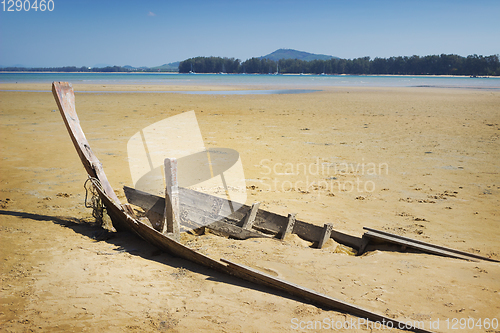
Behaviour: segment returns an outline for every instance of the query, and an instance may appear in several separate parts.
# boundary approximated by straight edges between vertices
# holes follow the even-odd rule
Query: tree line
[[[252,58],[243,62],[239,59],[223,57],[195,57],[179,62],[179,73],[187,73],[191,72],[200,73],[240,73],[263,74],[275,73],[286,74],[378,74],[401,75],[459,75],[482,76],[500,76],[500,66],[499,55],[484,56],[475,54],[465,57],[449,54],[421,56],[402,56],[386,58],[377,58],[364,57],[352,59],[344,59],[334,58],[327,60],[317,60],[307,61],[295,59],[283,59],[276,61],[265,58]],[[110,66],[99,68],[66,66],[62,67],[25,68],[21,67],[0,67],[0,71],[65,72],[150,72],[164,71],[157,69],[135,69],[119,66]]]
[[[242,62],[238,59],[215,57],[195,57],[179,62],[179,73],[195,72],[200,73],[245,73],[266,74],[279,72],[281,74],[298,74],[302,73],[315,74],[368,74],[411,75],[460,75],[483,76],[495,76],[500,75],[500,66],[499,55],[484,56],[475,54],[464,57],[457,55],[442,54],[423,56],[402,56],[386,58],[377,58],[364,57],[352,59],[342,59],[334,58],[327,60],[317,60],[307,61],[295,59],[283,59],[275,61],[264,58],[252,58]]]
[[[179,72],[182,73],[196,72],[203,73],[242,73],[241,67],[242,65],[241,60],[237,59],[224,57],[224,58],[211,56],[213,57],[197,57],[188,59],[180,62],[179,65]]]
[[[116,66],[96,67],[92,68],[83,66],[84,67],[68,66],[61,67],[39,67],[35,68],[17,67],[4,67],[0,68],[0,71],[19,72],[23,71],[40,72],[135,72],[140,71],[151,72],[155,72],[158,70],[148,69],[144,69],[136,70],[125,67],[120,66]]]

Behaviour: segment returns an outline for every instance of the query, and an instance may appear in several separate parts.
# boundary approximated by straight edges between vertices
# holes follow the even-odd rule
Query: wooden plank
[[[238,226],[228,223],[222,221],[218,221],[210,224],[205,227],[215,233],[223,236],[241,240],[252,238],[270,238],[272,237],[250,230],[244,229]]]
[[[179,195],[177,173],[177,159],[173,158],[165,158],[164,163],[165,180],[166,184],[165,195],[165,201],[164,222],[162,230],[159,232],[166,233],[178,241],[180,240],[180,225],[179,220],[180,218]]]
[[[412,248],[423,252],[449,257],[467,260],[478,261],[473,258],[443,250],[430,246],[416,243],[391,236],[386,235],[373,231],[369,231],[364,234],[367,237],[395,244]]]
[[[330,240],[331,233],[333,229],[333,224],[324,224],[323,231],[318,243],[318,247],[320,250],[329,238]]]
[[[228,218],[236,223],[241,221],[250,207],[246,206],[242,207],[237,211],[232,214],[224,215],[229,212],[223,208],[228,205],[225,202],[222,207],[223,211],[218,214],[215,213],[213,207],[217,207],[218,200],[226,201],[214,196],[179,187],[180,212],[182,225],[189,223],[194,226],[200,227],[223,219]],[[124,185],[123,189],[129,203],[133,204],[140,207],[146,211],[154,211],[155,213],[163,215],[165,204],[164,198],[125,186]]]
[[[358,251],[357,255],[359,256],[363,254],[367,246],[369,245],[370,241],[370,237],[368,237],[365,235],[363,235],[362,238],[362,243]]]
[[[93,153],[82,129],[80,123],[78,116],[76,112],[74,91],[71,85],[67,82],[53,82],[52,87],[52,91],[55,99],[68,132],[81,161],[89,176],[98,179],[104,191],[115,203],[120,204],[120,202],[109,182],[102,167],[102,164]]]
[[[435,252],[435,254],[443,253],[443,255],[457,257],[455,258],[468,259],[466,260],[477,259],[495,262],[500,262],[500,261],[495,259],[486,257],[471,253],[443,246],[437,245],[422,241],[413,239],[406,237],[375,229],[367,227],[362,228],[376,234],[381,235],[393,238],[395,244],[405,245],[413,248],[418,249],[417,246],[421,246],[422,249],[433,249]],[[396,240],[400,240],[400,242],[396,243]]]
[[[260,202],[255,202],[257,203],[252,204],[252,206],[244,221],[242,228],[245,229],[250,230],[252,227],[255,221],[255,218],[259,208],[260,204]]]
[[[128,202],[136,206],[140,207],[146,211],[152,209],[155,205],[154,211],[159,214],[163,213],[164,207],[164,199],[158,196],[142,191],[126,186],[124,186],[123,189]]]
[[[280,238],[282,241],[286,239],[285,238],[293,232],[294,224],[295,226],[296,217],[296,213],[290,213],[292,214],[288,214],[288,220],[285,226],[284,225],[284,229],[281,234]]]
[[[275,277],[243,265],[234,263],[228,260],[221,258],[221,262],[226,263],[230,273],[243,279],[284,291],[292,295],[309,301],[320,306],[326,307],[330,309],[346,312],[359,317],[365,319],[380,323],[385,323],[386,326],[398,328],[405,328],[410,331],[427,333],[431,331],[411,326],[407,326],[406,324],[362,308],[332,297],[319,293],[315,291]]]
[[[316,242],[320,239],[323,232],[323,228],[322,227],[298,220],[297,219],[294,229],[294,233],[304,239],[312,242]],[[354,236],[341,232],[337,230],[332,230],[331,234],[331,238],[337,242],[351,247],[357,250],[361,247],[362,243],[361,237]]]

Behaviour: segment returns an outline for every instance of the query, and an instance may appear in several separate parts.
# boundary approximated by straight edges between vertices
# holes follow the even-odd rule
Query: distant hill
[[[145,67],[135,67],[128,65],[126,65],[121,67],[130,71],[135,71],[144,69],[146,70],[149,68]]]
[[[315,54],[302,51],[299,51],[291,49],[279,49],[269,54],[259,58],[269,59],[275,61],[282,59],[295,59],[307,61],[318,60],[328,60],[333,58],[338,59],[340,58],[332,56],[329,55]]]
[[[148,68],[151,70],[169,71],[173,72],[177,72],[179,69],[179,63],[181,62],[177,61],[179,62],[174,62],[166,64],[159,66]]]

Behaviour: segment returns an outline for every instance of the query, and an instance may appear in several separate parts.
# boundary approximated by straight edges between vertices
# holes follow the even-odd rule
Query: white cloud
[[[156,14],[150,11],[148,12],[148,16],[156,16]]]

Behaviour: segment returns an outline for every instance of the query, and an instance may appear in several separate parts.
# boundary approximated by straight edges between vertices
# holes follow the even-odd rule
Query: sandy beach
[[[499,90],[420,88],[329,87],[313,93],[272,95],[191,95],[171,93],[150,93],[146,91],[199,90],[229,90],[235,87],[77,85],[76,106],[84,132],[120,199],[125,201],[122,186],[133,186],[127,159],[127,140],[148,124],[194,109],[206,147],[230,148],[239,152],[247,181],[248,204],[259,201],[262,208],[281,214],[296,213],[299,219],[318,225],[332,222],[337,230],[360,236],[366,226],[500,260],[500,109]],[[76,153],[47,84],[1,84],[0,89],[0,147],[2,161],[0,167],[0,278],[0,329],[4,332],[46,331],[125,332],[324,332],[396,332],[400,330],[362,326],[331,330],[324,323],[358,322],[359,318],[344,313],[326,310],[279,292],[229,277],[161,252],[134,235],[121,232],[106,240],[98,240],[99,230],[84,203],[86,174]],[[226,258],[264,271],[294,283],[405,322],[424,322],[425,328],[437,332],[457,332],[452,323],[472,318],[476,322],[497,319],[497,328],[455,326],[461,332],[500,332],[500,264],[491,262],[475,262],[401,251],[394,248],[372,250],[362,257],[339,253],[333,241],[322,249],[310,248],[311,244],[295,236],[284,242],[269,239],[231,240],[210,234],[183,238],[186,244],[214,258]],[[308,323],[322,322],[322,329],[309,329]],[[135,90],[141,93],[109,93],[118,90]],[[48,92],[29,92],[21,90],[43,90]]]

